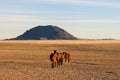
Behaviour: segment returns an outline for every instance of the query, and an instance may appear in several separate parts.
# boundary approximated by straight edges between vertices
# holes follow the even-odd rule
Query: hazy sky
[[[39,25],[50,25],[59,26],[59,27],[64,29],[69,32],[75,36],[79,38],[88,38],[92,39],[92,38],[96,39],[105,38],[111,38],[120,39],[120,0],[0,0],[0,39],[11,38],[15,37],[21,34],[27,30],[29,30],[29,29]]]

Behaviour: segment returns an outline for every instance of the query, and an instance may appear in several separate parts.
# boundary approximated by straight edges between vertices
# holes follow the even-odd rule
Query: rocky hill
[[[26,32],[19,36],[15,38],[12,38],[12,40],[44,40],[42,39],[49,40],[60,40],[58,39],[63,40],[74,40],[78,39],[66,31],[56,26],[48,25],[46,26],[38,26],[26,31]]]

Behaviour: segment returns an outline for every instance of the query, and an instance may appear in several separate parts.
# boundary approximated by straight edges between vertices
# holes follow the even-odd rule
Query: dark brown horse
[[[57,63],[57,54],[56,53],[52,53],[51,52],[50,57],[52,68],[56,67]]]
[[[65,60],[65,63],[67,60],[69,64],[71,56],[70,53],[64,52],[63,52]]]

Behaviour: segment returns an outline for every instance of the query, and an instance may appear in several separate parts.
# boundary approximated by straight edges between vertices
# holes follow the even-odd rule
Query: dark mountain
[[[64,30],[56,26],[49,25],[47,26],[38,26],[26,31],[26,32],[21,35],[17,37],[12,39],[13,40],[43,40],[41,39],[54,40],[60,39],[67,40],[74,40],[78,39]]]

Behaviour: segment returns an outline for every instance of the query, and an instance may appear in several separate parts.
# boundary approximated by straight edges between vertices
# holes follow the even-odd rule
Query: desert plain
[[[20,40],[5,40],[1,41],[0,42],[0,80],[120,80],[120,41],[118,40]],[[67,52],[71,54],[71,58],[70,63],[65,63],[64,61],[63,65],[56,67],[52,69],[51,67],[51,63],[49,59],[50,52],[51,53],[53,53],[53,50],[57,50],[59,52]]]

